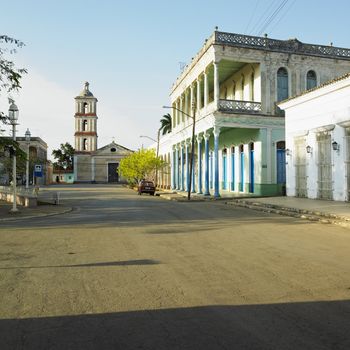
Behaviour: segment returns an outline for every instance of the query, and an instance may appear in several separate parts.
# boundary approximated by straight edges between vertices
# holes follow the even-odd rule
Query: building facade
[[[97,100],[89,90],[89,83],[86,82],[83,90],[75,99],[75,132],[74,136],[75,140],[74,169],[74,182],[82,182],[89,183],[93,182],[112,183],[116,183],[125,181],[118,171],[119,165],[121,159],[133,152],[133,151],[113,142],[101,148],[98,148],[97,121]]]
[[[284,114],[275,103],[350,71],[350,50],[327,46],[305,44],[295,39],[286,41],[221,32],[216,30],[176,80],[171,89],[172,132],[160,138],[159,153],[171,166],[171,170],[159,174],[158,182],[164,187],[180,190],[186,190],[189,184],[189,165],[192,135],[193,116],[195,116],[195,134],[194,175],[192,179],[192,190],[198,193],[217,196],[226,192],[251,193],[259,195],[271,195],[283,193],[285,186],[285,125]]]
[[[350,201],[350,73],[330,81],[301,95],[282,102],[279,106],[285,110],[286,118],[287,176],[287,195],[291,196],[344,201]]]

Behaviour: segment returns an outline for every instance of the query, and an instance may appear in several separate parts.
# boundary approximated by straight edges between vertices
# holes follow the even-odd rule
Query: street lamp
[[[13,100],[9,108],[9,119],[11,126],[12,124],[12,130],[13,140],[15,143],[16,139],[16,125],[18,125],[17,120],[18,122],[18,116],[19,112],[18,108],[14,102]],[[16,171],[16,150],[13,155],[13,171],[12,175],[13,189],[13,206],[10,212],[14,213],[18,212],[16,200],[17,195],[16,180],[17,176]]]
[[[158,161],[159,151],[159,147],[160,133],[160,129],[158,129],[157,138],[157,140],[156,140],[151,137],[145,135],[141,135],[138,137],[143,138],[147,138],[157,143],[156,156],[156,157]],[[156,172],[155,176],[156,180],[156,184],[155,184],[157,187],[158,177],[158,166],[156,166]]]
[[[30,188],[29,187],[29,150],[30,146],[31,134],[28,128],[27,129],[25,133],[25,138],[27,146],[27,152],[26,169],[26,189]]]
[[[195,133],[195,118],[196,108],[195,106],[196,104],[194,100],[192,103],[192,116],[175,107],[169,106],[163,106],[163,108],[176,110],[180,112],[193,120],[192,127],[192,135],[190,165],[189,175],[187,181],[188,179],[188,192],[187,199],[190,200],[191,194],[192,176],[193,171],[194,153]]]

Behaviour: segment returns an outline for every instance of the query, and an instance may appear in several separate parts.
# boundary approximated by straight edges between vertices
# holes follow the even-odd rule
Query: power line
[[[283,0],[279,6],[276,9],[273,13],[266,21],[264,25],[262,26],[260,32],[259,30],[258,36],[260,36],[268,27],[271,23],[276,17],[278,14],[284,7],[288,2],[290,0]]]
[[[281,21],[286,15],[290,10],[297,0],[294,0],[289,6],[286,10],[281,16],[279,19],[271,29],[270,31],[272,32]]]
[[[276,1],[279,1],[277,0],[272,0],[269,6],[265,8],[265,10],[256,23],[253,27],[251,31],[250,30],[249,35],[251,35],[255,30],[264,20],[265,16],[267,16],[267,15],[272,8]]]
[[[251,16],[246,27],[244,31],[244,34],[247,34],[248,29],[251,23],[256,11],[258,6],[259,0],[256,0],[255,6]]]

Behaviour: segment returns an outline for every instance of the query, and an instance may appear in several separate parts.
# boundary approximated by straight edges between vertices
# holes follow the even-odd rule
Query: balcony
[[[218,109],[220,112],[227,113],[234,113],[255,114],[260,114],[262,110],[261,107],[261,102],[233,100],[221,99],[220,98],[218,105]]]

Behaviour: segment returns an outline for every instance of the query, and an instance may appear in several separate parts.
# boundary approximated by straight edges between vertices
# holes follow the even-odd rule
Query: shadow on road
[[[110,313],[19,319],[0,319],[0,336],[2,349],[24,349],[28,350],[55,349],[85,349],[148,349],[152,350],[191,349],[237,349],[262,350],[315,349],[350,349],[349,320],[350,302],[346,301],[308,302],[263,305],[221,306],[212,306]]]
[[[69,268],[92,267],[97,267],[120,266],[130,266],[149,265],[153,265],[160,264],[160,262],[155,260],[147,259],[141,259],[139,260],[116,261],[108,262],[93,263],[81,264],[59,265],[43,266],[27,266],[5,267],[1,267],[0,270],[25,269],[35,269],[56,268]]]

